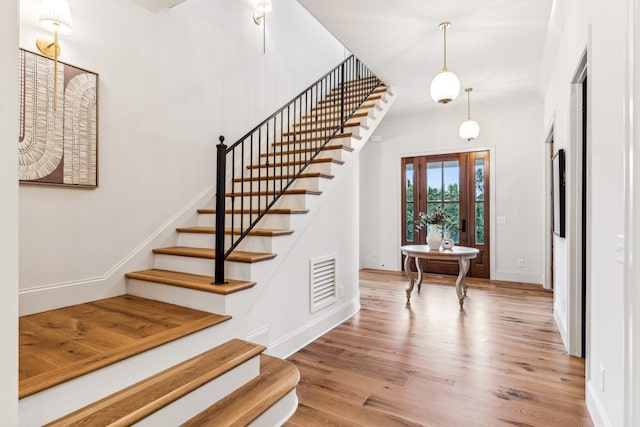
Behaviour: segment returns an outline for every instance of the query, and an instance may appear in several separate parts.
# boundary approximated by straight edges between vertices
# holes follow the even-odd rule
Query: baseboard
[[[595,427],[613,427],[607,415],[603,404],[594,388],[593,382],[589,381],[586,387],[586,405],[592,419],[593,423]]]
[[[563,320],[559,315],[560,310],[559,307],[554,304],[554,319],[562,340],[567,353],[569,349],[567,335],[566,326]]]
[[[542,285],[543,281],[542,275],[538,274],[526,274],[500,271],[496,271],[495,276],[493,280],[525,283]]]
[[[359,298],[357,297],[349,301],[313,320],[272,343],[264,353],[280,358],[285,359],[316,339],[350,318],[358,312],[360,308]]]
[[[196,216],[196,209],[212,198],[214,193],[213,184],[199,194],[188,204],[158,228],[105,274],[97,277],[70,282],[52,284],[19,290],[19,315],[22,316],[111,297],[121,295],[126,292],[126,282],[124,274],[128,272],[152,267],[153,261],[152,248],[166,246],[176,241],[175,228],[186,223],[190,216]]]

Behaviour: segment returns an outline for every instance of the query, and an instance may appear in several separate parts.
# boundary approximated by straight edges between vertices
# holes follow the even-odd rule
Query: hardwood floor
[[[584,400],[584,360],[566,355],[554,321],[552,311],[552,294],[532,285],[504,283],[479,279],[468,279],[469,290],[463,311],[459,309],[452,276],[426,275],[420,295],[413,293],[410,306],[405,305],[407,280],[403,273],[363,270],[360,275],[361,311],[352,318],[288,358],[300,369],[301,380],[297,388],[299,407],[286,426],[448,426],[592,426]]]

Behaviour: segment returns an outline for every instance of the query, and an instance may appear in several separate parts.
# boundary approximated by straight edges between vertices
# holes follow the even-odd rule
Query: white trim
[[[553,220],[550,207],[552,202],[552,181],[551,176],[552,170],[551,149],[550,145],[553,140],[554,142],[555,114],[551,120],[546,133],[543,164],[544,170],[543,186],[544,186],[542,210],[542,215],[544,219],[544,223],[543,227],[544,233],[543,243],[542,276],[543,280],[542,283],[544,288],[549,290],[553,289],[553,271],[552,267],[553,263],[553,233],[552,235]]]
[[[277,357],[285,359],[291,355],[350,318],[358,312],[360,308],[359,294],[355,298],[318,317],[317,317],[295,330],[271,343],[265,353]]]
[[[640,22],[640,8],[637,0],[627,0],[626,22],[625,71],[625,178],[625,205],[624,298],[624,365],[623,369],[624,387],[623,417],[625,426],[630,427],[640,425],[640,407],[637,403],[640,396],[640,293],[638,288],[640,277],[640,262],[634,254],[639,250],[640,228],[634,220],[640,216],[640,198],[638,194],[640,187],[640,174],[637,170],[640,163],[640,151],[637,147],[639,136],[640,111],[635,107],[635,100],[640,98],[640,77],[637,72],[640,68],[638,64],[640,57],[640,31],[635,30]]]
[[[75,281],[51,284],[19,290],[19,311],[21,316],[58,308],[121,295],[125,293],[125,279],[124,274],[127,272],[151,267],[152,258],[151,251],[154,247],[165,245],[171,241],[177,239],[175,235],[175,228],[184,223],[189,216],[195,216],[195,207],[203,205],[205,200],[212,199],[214,192],[214,186],[210,185],[177,213],[170,218],[134,249],[102,276]]]
[[[496,239],[496,224],[495,220],[496,204],[496,170],[495,145],[478,147],[469,147],[466,149],[452,149],[452,148],[433,150],[424,150],[413,152],[397,153],[395,165],[396,171],[396,176],[400,177],[402,172],[401,169],[401,159],[408,157],[427,156],[485,151],[489,151],[489,155],[490,163],[489,167],[490,177],[490,198],[489,205],[490,213],[489,217],[490,229],[490,279],[495,280],[503,280],[497,279],[496,264],[496,249],[495,245]],[[400,271],[402,263],[402,255],[399,253],[397,260],[397,268],[395,270]],[[397,247],[402,246],[402,233],[398,233],[397,238]],[[368,268],[380,268],[378,267],[365,267]],[[400,221],[398,217],[396,224]],[[395,211],[400,212],[401,208]],[[540,281],[535,283],[541,283]]]
[[[539,274],[528,274],[516,273],[505,271],[496,271],[494,276],[492,280],[513,282],[518,283],[524,283],[536,285],[542,286],[541,285],[543,282],[543,277]]]
[[[582,217],[581,213],[582,199],[582,120],[581,116],[582,102],[582,94],[581,83],[589,72],[590,66],[591,27],[589,27],[587,41],[584,48],[579,56],[578,64],[575,69],[576,71],[571,81],[570,122],[570,134],[568,151],[567,155],[566,184],[570,191],[566,214],[567,228],[566,237],[569,249],[567,301],[567,334],[568,352],[572,355],[581,356],[582,342],[582,289],[581,285],[582,269],[581,258],[582,236]],[[587,307],[589,307],[590,272],[588,271],[590,263],[590,249],[587,245],[587,270],[586,274],[587,300]],[[587,139],[591,141],[590,111],[587,111]],[[591,98],[591,81],[587,79],[587,96]],[[591,196],[587,193],[587,212],[590,212]],[[587,174],[590,169],[590,153],[587,152]],[[590,187],[589,181],[591,177],[587,176],[587,192]],[[588,223],[586,229],[588,234],[590,228]],[[586,326],[588,331],[589,319]],[[591,216],[587,215],[588,222]],[[587,104],[591,105],[588,98]],[[588,348],[584,351],[588,354]],[[586,375],[589,371],[587,366]]]
[[[597,393],[594,388],[594,384],[591,382],[586,382],[586,391],[585,395],[586,405],[590,415],[593,423],[595,427],[613,427],[613,426],[606,415],[606,411],[604,405],[600,399]]]

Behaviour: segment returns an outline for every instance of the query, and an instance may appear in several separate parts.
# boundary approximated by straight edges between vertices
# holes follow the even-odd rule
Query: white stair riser
[[[289,151],[294,150],[311,148],[317,146],[312,142],[307,141],[307,142],[292,144],[276,144],[272,145],[270,152],[280,153],[280,151]],[[354,141],[358,140],[354,138],[335,138],[327,143],[327,146],[332,146],[343,145],[350,148],[353,146]]]
[[[260,355],[255,357],[198,388],[190,393],[162,408],[135,424],[136,427],[177,426],[182,424],[215,403],[245,384],[258,376],[260,371],[259,362]]]
[[[327,138],[331,136],[335,131],[334,129],[326,129],[328,130],[320,129],[318,131],[317,127],[311,125],[305,126],[295,129],[296,135],[295,133],[295,140],[300,140],[319,137]],[[358,135],[360,127],[358,126],[348,126],[344,128],[344,132],[349,132],[355,134],[353,135]],[[290,140],[294,139],[293,133],[288,135],[284,135],[284,138]]]
[[[283,162],[290,162],[307,161],[311,158],[313,153],[309,152],[303,153],[288,152],[290,153],[276,154],[275,159],[276,164],[279,164]],[[343,161],[348,157],[348,150],[333,149],[331,150],[321,150],[319,154],[315,157],[318,159],[330,158]],[[266,157],[261,157],[260,162],[262,165],[266,164]],[[274,155],[269,155],[269,162],[272,164],[274,160]],[[280,166],[276,166],[276,173],[280,174]],[[286,173],[287,169],[287,165],[283,165],[282,170]],[[271,170],[270,175],[272,174],[273,170]]]
[[[279,191],[283,186],[287,185],[288,180],[280,180],[277,178],[274,180],[269,180],[250,183],[246,181],[242,183],[238,182],[234,183],[234,191],[239,193],[252,191],[253,192],[266,190],[271,191],[275,188]],[[312,177],[308,178],[300,178],[294,181],[288,189],[302,189],[318,191],[322,191],[323,184],[326,184],[327,178]]]
[[[258,228],[281,229],[293,229],[294,220],[290,214],[265,214],[260,220],[256,226]],[[247,214],[234,214],[236,215],[226,214],[225,219],[226,224],[231,225],[232,215],[234,220],[234,225],[241,224],[241,218],[243,226],[250,223],[250,220],[257,218],[257,215],[251,216]],[[199,226],[211,227],[215,227],[215,215],[211,214],[201,214],[199,217]]]
[[[275,203],[274,208],[281,208],[304,209],[308,207],[308,198],[312,198],[317,197],[317,195],[309,194],[285,194]],[[244,207],[247,208],[252,205],[254,209],[264,208],[267,203],[271,203],[275,199],[273,195],[266,196],[262,195],[263,196],[247,196],[243,197],[244,201]],[[226,209],[240,209],[242,203],[239,196],[236,196],[234,204],[227,198],[226,205]]]
[[[178,245],[182,246],[208,248],[215,248],[215,234],[185,233],[179,233],[178,241]],[[272,237],[254,236],[249,235],[243,239],[236,249],[244,251],[273,253]],[[231,244],[231,239],[230,235],[225,235],[225,247],[228,248]]]
[[[183,272],[192,274],[214,276],[215,261],[212,259],[182,256],[178,256],[162,254],[154,254],[154,267],[158,269]],[[250,281],[255,280],[255,275],[252,279],[251,269],[253,264],[238,262],[233,262],[225,261],[225,276],[240,280]]]

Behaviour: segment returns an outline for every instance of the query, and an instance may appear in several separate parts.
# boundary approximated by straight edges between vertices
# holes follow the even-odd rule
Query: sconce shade
[[[267,13],[271,11],[272,11],[272,4],[271,0],[259,0],[259,1],[256,7],[258,12],[261,13]]]
[[[431,82],[430,93],[434,101],[445,104],[451,101],[457,97],[460,91],[460,83],[458,77],[453,73],[449,71],[440,71]]]
[[[459,134],[461,138],[470,141],[478,137],[480,129],[478,124],[475,120],[469,119],[461,123],[459,130]]]
[[[42,4],[40,12],[39,22],[43,27],[52,32],[56,30],[60,33],[67,34],[72,32],[72,20],[68,0],[42,0]]]

